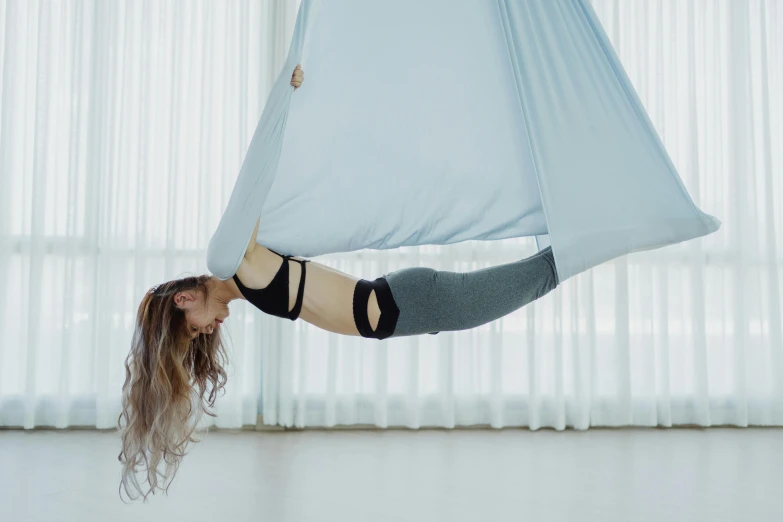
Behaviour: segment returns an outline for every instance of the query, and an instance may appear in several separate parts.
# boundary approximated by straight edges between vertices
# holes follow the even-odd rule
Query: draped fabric
[[[591,6],[586,0],[557,0],[453,2],[449,0],[370,2],[303,0],[288,58],[257,127],[228,205],[209,246],[207,265],[218,278],[227,279],[235,273],[259,215],[258,242],[278,251],[308,257],[329,253],[416,245],[537,236],[539,249],[551,243],[561,281],[622,254],[661,247],[715,232],[722,222],[696,208]],[[288,83],[295,64],[301,62],[306,73],[305,84],[294,95]]]

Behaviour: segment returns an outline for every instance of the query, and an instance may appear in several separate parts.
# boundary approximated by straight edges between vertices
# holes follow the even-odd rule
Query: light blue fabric
[[[696,208],[587,0],[479,0],[459,3],[452,0],[355,2],[350,0],[302,0],[290,52],[264,110],[223,217],[208,247],[207,268],[219,279],[229,279],[237,270],[259,214],[258,242],[277,251],[305,257],[366,248],[386,249],[409,245],[446,244],[467,240],[535,236],[540,250],[552,245],[560,281],[626,253],[665,246],[716,232],[722,222]],[[288,82],[297,62],[305,71],[304,85],[294,93]]]

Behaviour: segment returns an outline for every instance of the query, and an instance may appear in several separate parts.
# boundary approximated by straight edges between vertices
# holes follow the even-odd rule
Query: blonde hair
[[[121,496],[123,487],[131,499],[135,499],[129,490],[131,484],[142,496],[145,503],[148,495],[159,489],[167,493],[168,485],[173,479],[189,442],[200,442],[193,434],[203,413],[216,417],[206,407],[213,407],[217,392],[225,387],[226,379],[225,364],[228,359],[219,328],[211,334],[200,334],[193,340],[188,329],[184,310],[177,307],[173,299],[176,294],[184,290],[203,291],[205,299],[209,296],[206,283],[212,276],[203,275],[169,281],[146,293],[139,306],[130,351],[125,361],[126,377],[122,390],[122,412],[117,420],[123,447],[117,459],[122,463]],[[135,474],[143,462],[149,487],[146,492],[141,488]],[[162,459],[166,470],[161,474],[157,469]],[[205,398],[208,384],[212,385],[209,396]],[[158,474],[162,479],[162,486],[158,481]]]

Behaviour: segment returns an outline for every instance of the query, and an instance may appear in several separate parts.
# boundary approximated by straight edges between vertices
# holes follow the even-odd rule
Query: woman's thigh
[[[384,275],[400,311],[393,337],[418,334],[469,329],[486,323],[508,314],[541,297],[557,286],[556,273],[551,249],[547,248],[527,258],[470,272],[439,271],[426,267],[413,267],[403,269]]]

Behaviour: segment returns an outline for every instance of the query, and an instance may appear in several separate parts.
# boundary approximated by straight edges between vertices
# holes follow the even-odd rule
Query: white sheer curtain
[[[574,277],[540,300],[496,322],[468,331],[379,341],[334,336],[302,323],[283,325],[281,341],[264,345],[264,423],[291,426],[329,426],[340,424],[417,427],[471,425],[550,427],[554,428],[629,425],[783,425],[783,337],[781,319],[783,252],[783,101],[783,5],[777,0],[592,0],[593,4],[697,205],[725,223],[719,232],[693,241],[619,258]],[[486,243],[476,242],[347,255],[330,259],[339,269],[370,279],[401,267],[423,265],[443,270],[468,271],[534,254],[532,238]]]
[[[572,278],[547,296],[507,317],[471,331],[379,341],[331,334],[304,323],[269,317],[242,303],[233,303],[227,327],[233,346],[227,393],[216,401],[217,418],[204,420],[227,428],[253,423],[262,406],[265,424],[316,426],[347,424],[414,427],[472,425],[588,428],[597,425],[783,424],[783,335],[781,326],[783,201],[783,108],[778,93],[783,91],[783,7],[775,0],[592,0],[595,7],[698,207],[724,221],[720,231],[703,239],[623,257]],[[269,88],[288,45],[296,11],[296,1],[196,2],[49,2],[0,0],[0,262],[0,426],[115,426],[133,321],[140,296],[153,284],[186,274],[205,273],[205,247],[228,197]],[[372,278],[399,268],[418,265],[463,272],[517,259],[535,252],[532,238],[328,255],[315,260],[360,277]]]
[[[58,1],[0,0],[0,279],[0,426],[116,426],[127,355],[138,303],[149,287],[172,278],[205,273],[205,248],[224,207],[267,96],[287,51],[299,1],[272,0],[220,1]],[[205,423],[231,427],[257,422],[260,342],[253,325],[272,323],[271,319],[239,305],[232,310],[229,382],[216,407],[218,418],[204,417]]]

